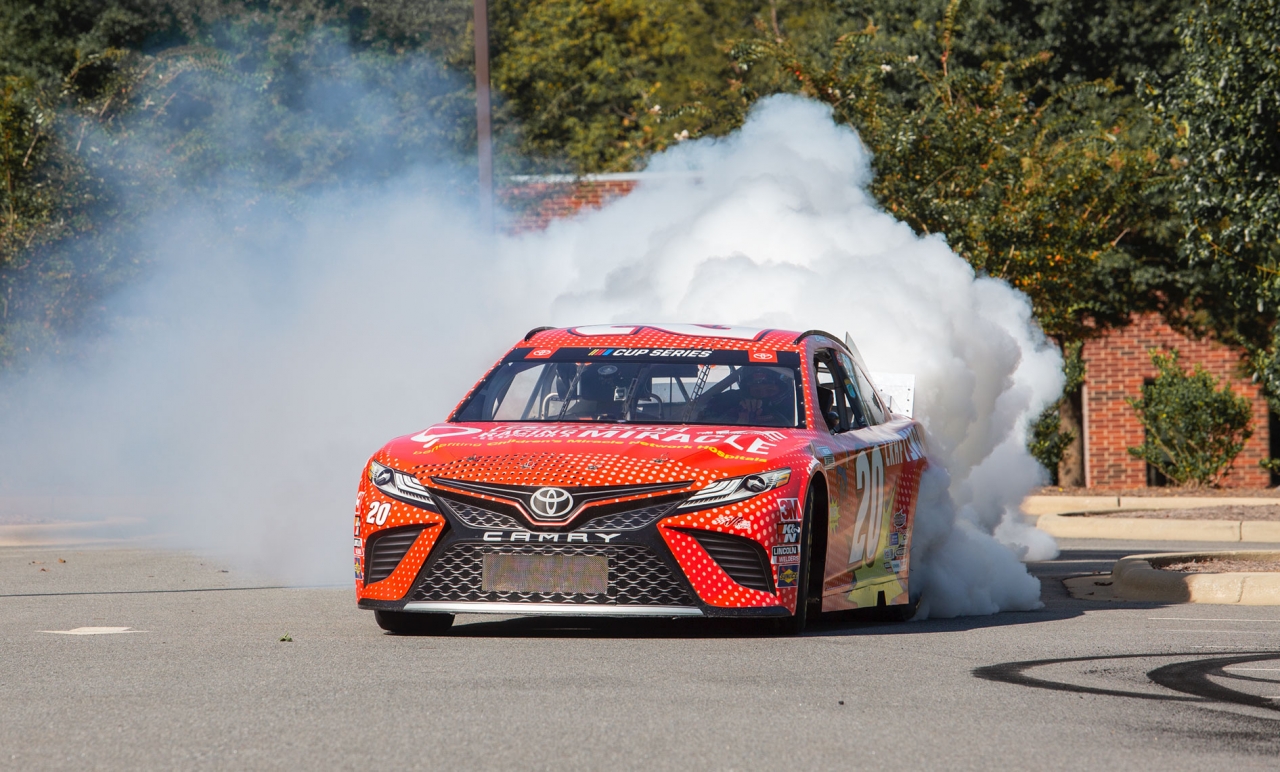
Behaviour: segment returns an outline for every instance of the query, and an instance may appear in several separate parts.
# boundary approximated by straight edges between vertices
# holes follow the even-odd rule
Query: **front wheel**
[[[773,631],[783,635],[798,635],[803,631],[811,615],[816,616],[821,610],[821,591],[825,570],[826,538],[814,539],[815,519],[815,502],[825,499],[817,487],[821,482],[815,481],[808,491],[802,519],[799,573],[796,583],[797,592],[795,613],[789,617],[773,621]],[[825,537],[825,520],[819,535]]]
[[[382,629],[395,635],[435,635],[442,634],[450,628],[454,620],[454,615],[439,613],[420,613],[385,610],[378,609],[374,611],[375,620]]]

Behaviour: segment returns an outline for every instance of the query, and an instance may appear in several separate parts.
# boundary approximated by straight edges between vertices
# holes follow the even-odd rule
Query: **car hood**
[[[590,486],[685,480],[703,482],[796,464],[798,452],[812,459],[809,447],[815,433],[804,430],[719,426],[687,426],[563,423],[454,423],[437,425],[390,442],[376,458],[426,480],[432,477],[522,485]]]

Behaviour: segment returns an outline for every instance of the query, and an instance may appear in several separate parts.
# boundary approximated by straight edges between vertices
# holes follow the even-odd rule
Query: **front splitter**
[[[453,613],[549,616],[632,617],[701,617],[705,615],[699,608],[680,606],[620,606],[555,603],[528,603],[416,601],[405,603],[403,610],[407,612],[434,613]]]

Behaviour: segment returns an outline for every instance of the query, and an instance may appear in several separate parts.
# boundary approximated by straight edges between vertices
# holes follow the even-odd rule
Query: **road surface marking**
[[[128,633],[139,633],[148,631],[134,630],[128,627],[80,627],[64,631],[53,631],[49,630],[39,631],[45,633],[71,635],[98,635]]]
[[[1228,630],[1180,629],[1182,628],[1162,628],[1158,631],[1164,631],[1188,633],[1213,633],[1236,634],[1273,635],[1280,635],[1280,632],[1262,631]]]
[[[1147,620],[1174,621],[1212,621],[1235,622],[1259,622],[1280,623],[1280,619],[1241,619],[1219,618],[1194,618],[1172,617],[1152,617]]]

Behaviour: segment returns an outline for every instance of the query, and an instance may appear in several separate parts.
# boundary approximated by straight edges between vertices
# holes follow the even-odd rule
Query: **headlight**
[[[412,476],[380,464],[376,462],[370,462],[369,479],[374,486],[387,495],[395,498],[430,505],[434,510],[434,503],[427,489]]]
[[[741,477],[724,479],[714,482],[696,493],[682,504],[678,509],[687,509],[702,508],[721,505],[747,499],[786,484],[791,477],[791,470],[787,468]]]

